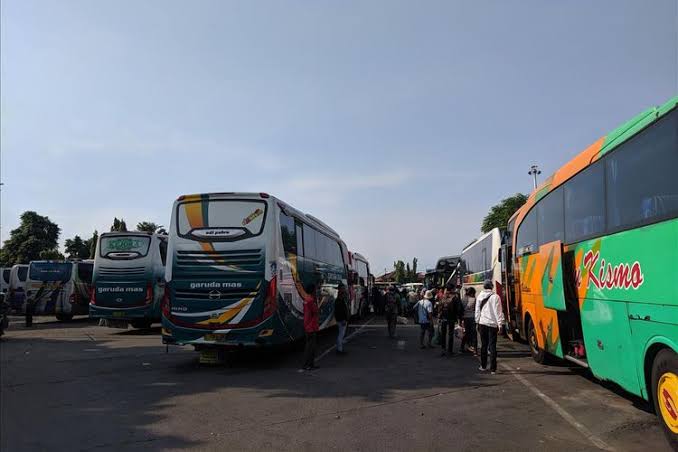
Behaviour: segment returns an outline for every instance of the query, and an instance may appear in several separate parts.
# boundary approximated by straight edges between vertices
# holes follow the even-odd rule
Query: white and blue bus
[[[153,322],[160,322],[160,305],[165,289],[165,267],[168,239],[166,235],[141,232],[112,232],[102,234],[99,238],[94,264],[93,293],[89,310],[90,317],[102,319],[105,326],[125,329],[130,325],[135,328],[149,328]]]
[[[276,198],[263,193],[214,193],[182,196],[174,203],[170,229],[166,275],[167,287],[162,307],[163,343],[195,346],[197,350],[213,350],[217,347],[242,347],[275,345],[292,341],[304,336],[303,317],[303,300],[310,295],[306,292],[312,282],[315,287],[320,309],[320,329],[334,325],[334,302],[339,282],[347,286],[348,254],[346,246],[337,233],[321,221],[294,208]]]
[[[23,308],[25,301],[25,287],[29,266],[25,264],[17,264],[12,266],[10,271],[8,289],[6,296],[6,301],[10,304],[10,309],[16,312],[20,312]]]
[[[91,291],[93,261],[89,260],[77,261],[44,261],[30,261],[25,287],[26,295],[24,310],[31,309],[35,315],[47,315],[54,314],[58,320],[65,321],[70,320],[75,315],[88,315],[88,308]]]

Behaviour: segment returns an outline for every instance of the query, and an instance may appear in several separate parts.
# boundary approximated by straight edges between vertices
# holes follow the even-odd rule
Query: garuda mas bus
[[[166,275],[167,287],[162,309],[163,341],[169,344],[194,345],[196,349],[213,351],[215,346],[261,346],[285,343],[303,337],[303,300],[310,296],[306,291],[310,283],[315,284],[320,311],[320,329],[334,325],[334,303],[339,283],[347,284],[347,249],[339,235],[324,223],[267,194],[235,193],[215,193],[182,196],[174,203],[171,221]]]
[[[16,312],[21,311],[23,308],[25,300],[25,287],[28,270],[28,265],[22,264],[17,264],[12,266],[10,272],[8,290],[6,296],[6,300],[9,304],[11,309]]]
[[[32,261],[29,265],[26,283],[26,298],[24,310],[31,309],[35,315],[47,315],[54,314],[58,320],[65,321],[70,320],[75,315],[87,315],[91,287],[93,261],[86,260],[77,262],[67,261]]]
[[[106,326],[126,329],[130,325],[135,328],[149,328],[153,322],[160,322],[160,306],[165,288],[165,267],[168,239],[166,235],[140,232],[112,232],[102,234],[99,238],[94,265],[93,290],[89,313],[91,317],[103,319]]]
[[[660,107],[648,110],[599,139],[545,181],[509,221],[508,228],[511,241],[506,246],[507,277],[512,282],[507,293],[513,306],[511,324],[521,336],[528,340],[535,360],[542,362],[550,356],[556,356],[588,368],[597,378],[614,382],[626,390],[651,402],[673,446],[678,447],[678,284],[678,154],[678,100],[677,96]]]

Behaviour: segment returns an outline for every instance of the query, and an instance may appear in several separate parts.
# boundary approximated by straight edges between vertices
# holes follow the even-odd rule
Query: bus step
[[[589,367],[588,363],[584,360],[573,357],[568,355],[564,355],[564,359],[565,359],[578,365],[585,368],[589,368]]]

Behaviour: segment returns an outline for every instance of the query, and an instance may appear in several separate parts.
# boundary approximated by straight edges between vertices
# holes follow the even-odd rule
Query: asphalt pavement
[[[223,366],[200,365],[197,354],[190,347],[163,347],[159,329],[124,331],[100,327],[85,317],[66,324],[42,319],[31,329],[24,328],[20,318],[15,318],[0,342],[1,388],[0,447],[2,451],[45,450],[55,451],[156,450],[521,450],[669,450],[654,415],[648,411],[645,403],[612,386],[595,381],[584,370],[564,365],[544,367],[533,362],[524,344],[499,341],[499,374],[479,373],[477,359],[469,355],[441,358],[439,349],[419,349],[417,325],[398,326],[396,339],[388,338],[383,320],[376,317],[352,324],[344,357],[333,353],[334,329],[320,333],[318,371],[300,372],[303,343],[272,350],[246,351],[232,354]]]

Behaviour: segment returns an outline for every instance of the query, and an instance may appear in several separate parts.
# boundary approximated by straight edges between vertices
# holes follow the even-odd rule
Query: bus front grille
[[[245,270],[250,270],[263,265],[263,255],[260,249],[251,249],[249,250],[215,251],[177,251],[176,258],[176,264],[180,267],[211,266],[232,266],[241,268]]]
[[[98,272],[100,276],[112,277],[119,277],[117,276],[126,277],[143,277],[145,273],[145,267],[127,267],[123,268],[109,267],[102,267],[104,266],[98,268]]]
[[[174,293],[177,301],[227,301],[236,302],[249,297],[255,298],[259,293],[259,289],[257,288],[250,290],[240,288],[234,289],[221,288],[217,290],[195,289],[189,289],[175,290]]]

